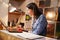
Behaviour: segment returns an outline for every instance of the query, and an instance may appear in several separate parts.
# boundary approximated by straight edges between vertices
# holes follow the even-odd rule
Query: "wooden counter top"
[[[3,40],[31,40],[31,39],[34,40],[56,40],[58,39],[50,38],[46,37],[37,35],[30,33],[26,32],[20,33],[11,33],[6,30],[0,30],[0,35]],[[3,38],[4,38],[5,39],[3,39]]]

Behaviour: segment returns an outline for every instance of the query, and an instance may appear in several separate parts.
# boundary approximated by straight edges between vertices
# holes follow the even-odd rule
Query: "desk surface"
[[[25,40],[31,39],[38,40],[57,40],[57,39],[46,37],[38,35],[37,35],[30,33],[26,32],[20,33],[11,33],[6,30],[0,30],[0,32],[1,32],[14,36],[19,38],[23,38],[24,40],[27,39]],[[39,38],[38,39],[38,37],[39,37]],[[34,38],[35,38],[36,39],[34,39]]]

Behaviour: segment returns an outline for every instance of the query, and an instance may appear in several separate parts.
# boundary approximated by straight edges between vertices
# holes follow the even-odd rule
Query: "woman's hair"
[[[36,4],[35,3],[31,3],[27,5],[28,10],[29,9],[32,9],[34,11],[34,15],[36,18],[37,19],[42,13],[38,8]]]

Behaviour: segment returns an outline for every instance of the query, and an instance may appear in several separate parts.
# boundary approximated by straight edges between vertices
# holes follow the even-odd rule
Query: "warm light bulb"
[[[55,17],[55,13],[53,12],[47,12],[46,17],[49,19],[53,19]]]

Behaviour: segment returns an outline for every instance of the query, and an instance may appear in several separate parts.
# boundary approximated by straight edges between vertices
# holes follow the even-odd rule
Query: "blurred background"
[[[46,36],[54,38],[60,38],[60,29],[59,31],[60,27],[60,0],[0,0],[0,10],[1,8],[0,13],[0,25],[1,25],[0,29],[5,29],[5,27],[3,26],[10,27],[8,26],[15,27],[21,23],[23,24],[23,28],[26,30],[31,31],[32,29],[32,18],[27,14],[27,10],[26,5],[32,2],[35,2],[37,5],[39,9],[40,10],[41,10],[46,17],[48,22],[47,28],[47,32]]]

